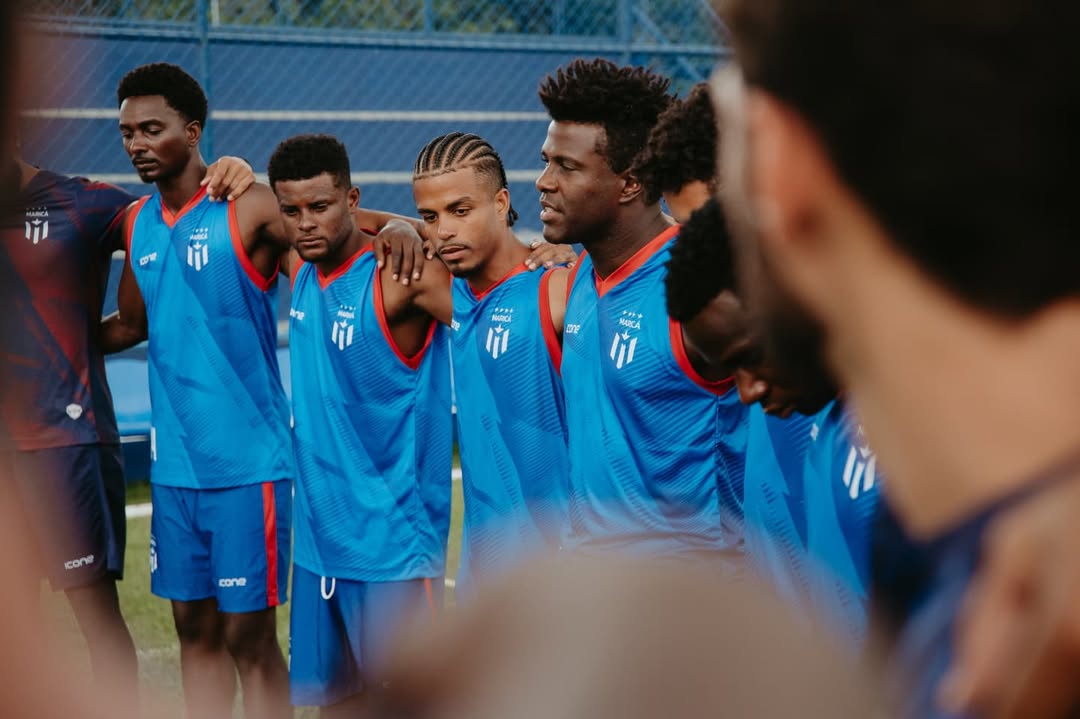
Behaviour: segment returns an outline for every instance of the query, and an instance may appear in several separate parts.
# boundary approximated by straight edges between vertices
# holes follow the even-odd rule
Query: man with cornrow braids
[[[512,207],[503,163],[491,144],[476,135],[454,132],[434,139],[419,152],[414,169],[414,196],[429,239],[452,274],[452,351],[458,402],[457,420],[465,505],[462,561],[457,584],[458,596],[474,594],[475,588],[538,552],[556,550],[565,520],[568,462],[563,391],[559,370],[568,270],[560,267],[541,272],[527,272],[530,252],[513,234],[517,213]],[[564,248],[550,247],[572,264],[575,257]]]
[[[452,292],[446,260],[428,262],[409,285],[397,281],[389,264],[380,269],[372,251],[374,238],[356,222],[359,191],[351,186],[348,154],[336,137],[303,134],[282,142],[271,156],[268,173],[292,247],[281,263],[293,282],[290,336],[295,451],[297,464],[290,681],[293,705],[321,707],[322,717],[353,716],[383,686],[380,660],[399,626],[417,606],[437,611],[438,579],[443,577],[449,519],[451,442],[450,381],[446,325],[452,324]],[[444,169],[464,168],[432,179],[480,178],[455,197],[446,228],[453,226],[459,255],[488,251],[482,241],[500,225],[521,253],[509,262],[522,265],[530,251],[506,232],[510,207],[501,165],[493,152],[476,167],[490,171],[473,173],[476,155],[459,148],[435,153]],[[528,346],[525,333],[499,343],[508,360]],[[494,461],[495,483],[516,481],[509,469]],[[475,442],[496,434],[497,422],[470,433]],[[548,468],[556,460],[513,457]],[[462,402],[471,406],[472,394],[458,386]],[[433,203],[423,215],[441,215],[441,206]],[[557,247],[533,257],[540,265]],[[561,425],[554,431],[566,456]],[[537,326],[537,343],[546,354],[543,335]],[[499,536],[507,548],[523,543]],[[476,242],[471,227],[483,228]],[[404,230],[412,225],[394,220]]]
[[[541,153],[545,168],[537,181],[545,240],[560,244],[582,243],[587,251],[574,270],[565,316],[562,375],[566,391],[570,463],[568,548],[584,554],[619,552],[688,560],[703,559],[720,568],[730,567],[741,542],[740,503],[746,435],[746,409],[739,401],[727,362],[710,363],[685,342],[682,324],[667,317],[664,296],[665,265],[678,230],[662,212],[656,198],[631,169],[659,115],[670,106],[669,81],[647,70],[599,60],[575,60],[541,82],[540,96],[552,119]]]

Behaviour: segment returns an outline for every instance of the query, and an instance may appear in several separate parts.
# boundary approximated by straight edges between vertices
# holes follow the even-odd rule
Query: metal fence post
[[[629,64],[632,59],[631,45],[633,40],[632,31],[632,23],[631,0],[618,0],[617,9],[617,36],[621,45],[623,46],[622,60],[623,64]]]
[[[435,16],[433,5],[433,0],[423,0],[422,11],[424,32],[429,34],[435,32],[435,24],[434,20]]]
[[[200,49],[199,80],[208,99],[209,108],[214,108],[215,104],[212,93],[210,55],[210,14],[209,7],[211,0],[196,0],[196,18]],[[203,130],[201,145],[201,150],[205,159],[212,161],[215,157],[213,145],[213,124],[208,120]]]

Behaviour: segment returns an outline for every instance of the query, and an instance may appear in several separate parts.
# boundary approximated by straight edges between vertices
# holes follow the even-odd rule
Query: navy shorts
[[[384,655],[398,630],[409,621],[433,622],[441,605],[441,580],[423,579],[386,582],[365,582],[322,577],[294,564],[292,582],[293,598],[290,622],[290,699],[294,706],[330,706],[362,692],[366,685],[382,683],[377,674]]]
[[[290,548],[292,481],[283,480],[223,489],[198,489],[170,487],[152,484],[152,515],[150,545],[151,590],[155,595],[175,601],[194,601],[215,597],[221,612],[240,613],[260,611],[286,602]]]
[[[36,450],[0,450],[0,480],[5,486],[3,491],[16,498],[26,523],[41,575],[47,577],[54,590],[65,590],[88,586],[105,577],[122,578],[126,537],[125,492],[120,445],[89,444]]]

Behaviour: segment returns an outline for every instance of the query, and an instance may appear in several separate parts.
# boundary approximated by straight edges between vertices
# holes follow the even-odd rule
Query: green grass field
[[[149,585],[149,543],[150,517],[129,519],[124,580],[119,584],[121,607],[137,647],[141,680],[145,688],[144,695],[154,698],[156,716],[162,716],[159,711],[162,703],[180,706],[182,697],[180,679],[179,654],[168,601],[151,595]],[[63,596],[45,591],[44,600],[55,616],[59,640],[74,649],[76,653],[85,656],[85,645]],[[459,562],[462,513],[461,483],[456,480],[453,484],[453,497],[447,577],[456,577]],[[283,651],[287,652],[289,608],[287,604],[278,609],[278,635]],[[149,502],[149,484],[129,485],[128,505]],[[446,592],[446,605],[453,606],[453,587],[448,585]],[[317,716],[313,710],[298,710],[295,715],[305,718]]]

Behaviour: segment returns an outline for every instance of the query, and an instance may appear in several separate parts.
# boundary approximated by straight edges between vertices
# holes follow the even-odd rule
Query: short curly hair
[[[338,189],[351,187],[351,173],[349,160],[346,148],[335,136],[324,134],[303,134],[286,139],[277,146],[268,163],[268,178],[272,189],[278,181],[306,180],[327,173],[333,176],[335,185]]]
[[[677,101],[661,114],[651,132],[645,147],[635,162],[632,171],[646,189],[647,202],[657,202],[663,193],[677,192],[692,181],[713,182],[717,174],[716,160],[718,140],[717,122],[707,84],[702,83],[695,86],[684,100]]]
[[[670,106],[674,98],[669,90],[670,80],[646,68],[631,66],[619,66],[605,59],[598,58],[590,61],[576,59],[545,78],[539,86],[540,99],[554,121],[602,125],[606,141],[597,149],[615,173],[627,171],[645,145],[649,134],[661,113]]]
[[[669,316],[679,322],[687,322],[699,314],[714,297],[725,291],[736,292],[736,281],[731,239],[723,211],[716,198],[710,198],[702,207],[696,210],[682,227],[671,248],[665,281],[666,297]]]
[[[128,97],[162,96],[168,105],[178,112],[189,122],[197,122],[205,129],[208,112],[208,101],[205,93],[197,81],[179,66],[171,63],[153,63],[136,67],[123,76],[118,86],[117,93],[118,108]]]

